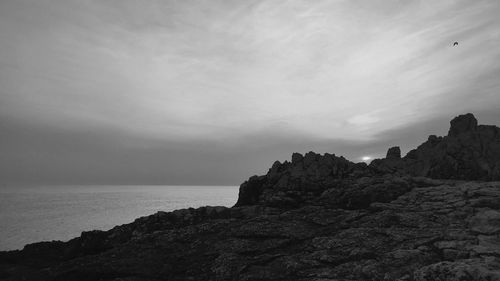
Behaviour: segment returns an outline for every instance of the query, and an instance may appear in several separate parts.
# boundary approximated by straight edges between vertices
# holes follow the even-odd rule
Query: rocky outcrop
[[[387,151],[386,158],[387,159],[400,159],[401,157],[401,151],[399,147],[397,146],[393,147],[392,147]]]
[[[450,122],[451,125],[448,134],[449,137],[457,137],[463,134],[469,134],[474,132],[477,131],[478,127],[478,123],[476,119],[473,114],[469,113],[463,115],[461,115],[455,118],[451,121]]]
[[[327,153],[322,155],[310,151],[304,155],[293,153],[291,162],[275,162],[266,175],[252,177],[241,185],[237,206],[258,204],[279,207],[295,207],[316,202],[324,193],[333,194],[338,198],[344,198],[341,194],[349,194],[349,198],[359,201],[364,198],[364,206],[372,201],[367,197],[373,197],[379,189],[372,186],[396,177],[412,176],[425,177],[436,179],[481,180],[500,180],[500,128],[495,126],[477,125],[477,121],[472,114],[465,114],[452,119],[448,135],[444,137],[430,136],[427,141],[402,158],[400,148],[396,146],[389,149],[386,158],[373,160],[369,165],[351,162],[342,157]],[[386,190],[380,194],[391,194],[396,197],[406,190],[393,184],[391,190]],[[351,196],[354,189],[359,191],[356,196]],[[384,195],[388,201],[394,197]],[[360,194],[371,194],[365,197]],[[344,199],[338,200],[346,203]]]
[[[129,281],[164,280],[379,280],[391,281],[500,280],[500,182],[483,181],[497,179],[499,131],[497,127],[478,125],[472,114],[454,118],[448,135],[444,137],[432,136],[423,144],[402,158],[399,148],[390,148],[386,158],[374,160],[370,165],[352,162],[332,154],[293,154],[291,161],[275,162],[266,175],[252,177],[240,186],[239,200],[233,208],[207,207],[158,213],[106,231],[91,231],[67,242],[45,242],[28,245],[21,251],[0,252],[0,280],[125,280]]]
[[[500,180],[500,128],[495,126],[481,125],[477,125],[477,121],[471,113],[455,117],[450,123],[451,125],[447,136],[439,137],[433,135],[429,136],[428,140],[415,149],[411,151],[399,161],[395,161],[396,157],[389,157],[372,161],[370,165],[374,170],[384,173],[401,173],[416,176],[445,179],[478,180]]]
[[[257,204],[276,207],[295,207],[306,204],[311,203],[327,189],[340,186],[343,181],[353,177],[354,175],[359,176],[356,172],[364,173],[366,169],[366,165],[362,164],[356,165],[342,157],[336,157],[335,155],[327,153],[323,155],[317,154],[313,152],[309,152],[303,156],[297,153],[293,153],[291,162],[286,161],[283,163],[276,161],[266,175],[262,176],[254,176],[241,185],[239,196],[236,206],[252,205]]]

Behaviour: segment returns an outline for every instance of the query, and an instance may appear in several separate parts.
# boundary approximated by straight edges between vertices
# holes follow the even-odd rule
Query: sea
[[[154,214],[159,211],[170,211],[183,208],[207,206],[232,206],[236,203],[238,195],[238,186],[168,186],[134,185],[74,186],[46,186],[0,187],[0,251],[22,249],[25,244],[36,242],[58,240],[66,241],[80,235],[82,231],[96,230],[108,230],[117,225],[133,222],[138,217]]]

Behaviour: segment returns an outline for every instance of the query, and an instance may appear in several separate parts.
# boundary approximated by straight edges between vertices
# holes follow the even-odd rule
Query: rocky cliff
[[[477,121],[471,113],[453,118],[448,135],[444,137],[430,136],[427,141],[401,158],[400,147],[393,147],[388,150],[386,158],[373,160],[368,166],[364,163],[355,163],[328,153],[321,155],[311,152],[303,156],[297,153],[293,153],[291,162],[275,162],[266,175],[253,177],[241,185],[237,206],[251,205],[256,204],[281,207],[293,207],[321,202],[337,207],[350,208],[366,207],[372,202],[389,202],[412,188],[402,177],[425,177],[433,179],[474,180],[490,181],[500,180],[500,128],[495,126],[477,125]]]
[[[477,121],[471,113],[459,116],[453,119],[447,136],[439,137],[433,135],[429,136],[428,140],[417,148],[411,151],[403,158],[392,157],[373,161],[370,166],[382,172],[394,172],[416,176],[423,176],[433,178],[451,179],[472,180],[485,180],[489,181],[500,180],[500,128],[489,125],[477,125]]]
[[[500,128],[493,126],[478,125],[472,113],[453,118],[447,137],[430,136],[427,141],[403,157],[398,147],[389,148],[386,159],[373,160],[370,164],[352,162],[332,154],[293,154],[290,162],[275,162],[266,175],[253,177],[241,185],[238,201],[234,207],[206,207],[158,213],[106,231],[91,231],[67,242],[44,242],[27,245],[22,251],[0,252],[0,280],[262,280],[500,280],[500,182],[493,182],[500,179]]]

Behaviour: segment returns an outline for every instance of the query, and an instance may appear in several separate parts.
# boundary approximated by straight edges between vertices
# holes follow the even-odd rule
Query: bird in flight
[[[457,46],[458,44],[458,42],[454,42],[453,45],[453,46]]]

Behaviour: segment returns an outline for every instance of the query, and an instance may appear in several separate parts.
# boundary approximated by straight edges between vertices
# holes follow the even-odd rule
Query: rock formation
[[[386,159],[400,159],[401,157],[401,151],[399,147],[397,146],[395,147],[393,147],[388,150],[386,155]]]
[[[398,147],[389,148],[386,158],[374,160],[370,165],[352,162],[332,154],[321,155],[311,152],[304,155],[294,153],[290,162],[275,162],[266,175],[252,177],[241,185],[238,201],[234,207],[206,207],[158,213],[106,231],[91,231],[67,242],[45,242],[28,245],[21,251],[0,252],[0,280],[126,280],[131,281],[164,280],[395,280],[403,281],[460,280],[500,280],[500,182],[493,181],[500,179],[500,128],[493,126],[478,125],[472,113],[452,119],[448,135],[444,137],[430,136],[427,141],[403,157]]]
[[[416,176],[423,176],[431,178],[473,180],[500,180],[500,128],[495,126],[481,125],[477,126],[477,121],[471,113],[455,117],[451,122],[451,126],[448,135],[443,137],[438,137],[433,135],[429,136],[428,140],[415,149],[411,151],[400,161],[391,161],[389,158],[372,161],[370,166],[374,169],[380,172],[396,172]]]

